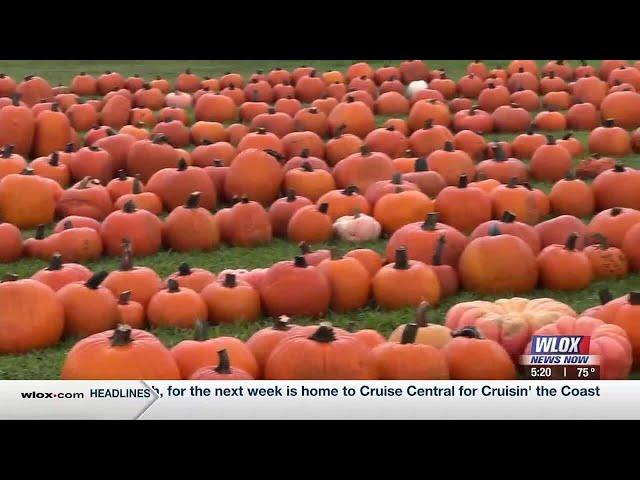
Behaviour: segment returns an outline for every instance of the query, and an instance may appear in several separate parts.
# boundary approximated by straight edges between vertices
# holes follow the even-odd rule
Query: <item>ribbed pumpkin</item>
[[[314,267],[307,264],[304,256],[296,256],[294,261],[281,261],[276,263],[267,270],[260,293],[267,312],[271,316],[285,315],[299,317],[319,317],[328,311],[331,294],[329,284],[325,276]]]
[[[272,227],[268,215],[262,206],[258,203],[254,201],[250,201],[247,197],[242,197],[241,201],[237,203],[230,209],[228,222],[229,234],[229,243],[234,246],[251,247],[265,244],[270,242],[272,238]],[[218,222],[221,232],[224,232],[224,226]]]
[[[375,118],[372,111],[367,105],[360,101],[355,100],[354,95],[347,95],[347,102],[340,103],[332,110],[328,117],[329,131],[334,135],[340,127],[344,133],[353,134],[361,138],[365,138],[367,134],[376,128]]]
[[[434,202],[427,196],[421,192],[414,190],[402,190],[397,186],[396,191],[384,194],[375,205],[373,215],[376,220],[380,223],[384,231],[388,233],[392,233],[407,224],[418,221],[434,210]]]
[[[30,279],[20,280],[12,276],[0,283],[0,301],[4,307],[0,312],[0,354],[13,354],[24,353],[31,350],[54,346],[61,338],[64,326],[64,310],[51,288],[39,282]]]
[[[418,260],[426,264],[431,263],[437,249],[439,240],[443,233],[446,238],[446,244],[442,256],[442,261],[447,265],[457,266],[459,257],[468,243],[466,236],[454,228],[442,223],[438,223],[438,213],[434,212],[428,214],[425,221],[409,224],[399,229],[390,237],[385,251],[387,261],[392,262],[399,247],[405,246],[410,260]]]
[[[185,203],[192,192],[200,192],[199,201],[203,208],[210,210],[214,210],[217,203],[217,193],[211,179],[201,168],[189,166],[185,160],[181,159],[178,164],[177,168],[166,168],[154,173],[145,185],[145,191],[154,193],[160,197],[166,210],[171,211]]]
[[[397,309],[405,307],[417,307],[423,300],[432,305],[437,305],[441,298],[441,288],[438,278],[431,267],[419,261],[408,259],[407,250],[404,246],[396,249],[394,262],[382,267],[375,275],[372,280],[373,295],[377,304],[385,309]]]
[[[471,326],[452,332],[452,340],[446,344],[443,350],[449,369],[450,378],[456,380],[514,380],[517,376],[515,367],[507,351],[498,343],[484,337],[475,327]]]
[[[333,223],[339,218],[345,216],[352,215],[357,212],[368,214],[370,213],[370,206],[365,197],[356,192],[360,190],[356,187],[351,185],[341,190],[333,190],[325,194],[318,199],[316,203],[318,206],[326,202],[329,206],[328,214]]]
[[[162,281],[155,271],[148,267],[135,266],[133,263],[133,250],[130,242],[125,241],[122,248],[123,252],[121,262],[119,268],[109,273],[108,277],[104,280],[104,286],[110,290],[115,296],[119,296],[121,292],[129,290],[132,292],[131,299],[140,303],[146,308],[150,299],[156,292],[162,288]]]
[[[440,349],[451,339],[451,332],[449,328],[439,324],[429,323],[428,313],[431,307],[427,301],[421,302],[416,311],[415,321],[413,324],[418,326],[415,337],[415,343],[427,345],[435,348]],[[389,337],[389,342],[400,342],[404,334],[407,324],[404,324],[399,326],[393,331]]]
[[[579,217],[589,217],[593,215],[595,207],[595,198],[591,186],[587,184],[583,181],[575,178],[575,174],[570,171],[565,178],[555,183],[550,192],[549,198],[553,212],[560,215],[564,214]]]
[[[329,203],[320,203],[318,206],[314,205],[303,207],[296,211],[291,217],[287,227],[287,238],[292,241],[297,242],[319,243],[328,241],[333,235],[333,223],[331,218],[328,214],[329,207]]]
[[[620,163],[613,168],[605,171],[596,177],[592,185],[597,207],[600,210],[617,207],[626,208],[640,209],[640,200],[636,194],[640,185],[640,171],[623,165]]]
[[[176,363],[164,345],[152,334],[143,330],[135,329],[127,325],[119,325],[116,329],[97,333],[86,338],[75,344],[65,359],[61,374],[62,380],[180,380],[180,374]]]
[[[251,148],[239,153],[234,160],[227,174],[225,181],[225,193],[229,199],[234,195],[244,195],[251,199],[266,205],[271,204],[277,197],[283,177],[281,167],[275,156],[268,152]]]
[[[471,158],[467,153],[461,150],[455,150],[452,142],[446,141],[443,149],[437,150],[432,153],[426,158],[430,169],[439,173],[448,185],[456,185],[461,175],[466,175],[469,180],[475,179],[475,167]]]
[[[129,200],[120,211],[115,211],[107,216],[102,224],[101,234],[107,255],[115,256],[123,254],[122,243],[125,238],[131,241],[137,256],[147,256],[158,252],[162,244],[162,232],[163,226],[162,222],[158,217],[146,210],[137,209],[135,203]]]
[[[588,148],[591,153],[598,153],[602,155],[612,156],[616,157],[628,155],[631,151],[631,136],[626,130],[616,125],[614,119],[605,119],[602,126],[593,129],[590,133],[588,140]]]
[[[538,279],[538,275],[535,256],[526,242],[515,236],[502,233],[497,225],[493,225],[489,231],[489,236],[476,238],[471,240],[461,255],[458,266],[461,282],[465,289],[480,293],[492,293],[511,292],[515,293],[528,292],[534,289]]]
[[[56,197],[50,183],[57,184],[51,180],[34,175],[33,169],[25,169],[21,174],[9,174],[0,180],[0,218],[4,221],[13,224],[22,229],[33,228],[40,224],[48,224],[53,222]],[[30,193],[25,196],[25,192]]]
[[[217,248],[220,242],[220,233],[215,218],[206,208],[200,207],[201,192],[193,192],[188,198],[185,204],[173,210],[166,219],[162,227],[162,237],[165,244],[174,251],[207,251]]]
[[[321,262],[317,268],[327,278],[331,291],[331,310],[340,313],[356,310],[364,307],[369,299],[371,284],[370,274],[364,266],[354,258],[344,257],[337,260],[327,259]]]
[[[270,380],[338,380],[343,379],[372,380],[378,378],[377,370],[374,359],[369,348],[352,334],[341,329],[333,327],[327,322],[323,322],[316,328],[299,328],[294,330],[281,340],[273,350],[266,363],[264,378]]]
[[[236,274],[228,273],[224,275],[224,280],[212,282],[202,289],[200,293],[201,296],[207,306],[209,321],[216,323],[233,323],[252,322],[257,320],[261,312],[260,296],[256,289],[248,283],[242,280],[237,279]]]
[[[21,103],[19,94],[12,95],[12,103],[0,109],[0,145],[14,145],[14,151],[18,154],[24,156],[31,153],[35,129],[35,118],[30,108]]]
[[[312,203],[307,197],[298,196],[294,190],[287,190],[287,195],[276,200],[269,209],[268,214],[272,229],[273,236],[285,237],[289,221],[296,211],[303,207],[312,205]]]
[[[629,270],[629,263],[627,257],[622,249],[610,246],[607,239],[602,235],[596,235],[597,245],[591,245],[584,248],[584,253],[588,258],[591,264],[593,273],[595,279],[621,278],[627,275]]]
[[[574,233],[569,235],[564,246],[560,245],[550,245],[544,248],[539,255],[537,259],[540,276],[541,285],[546,288],[563,291],[580,290],[585,288],[590,284],[593,277],[592,267],[588,257],[582,252],[576,249],[576,244],[578,239],[578,235]],[[567,272],[571,272],[568,276]]]
[[[192,328],[198,320],[206,318],[207,314],[207,306],[198,293],[188,288],[181,288],[175,280],[169,279],[167,282],[167,288],[159,291],[151,298],[146,310],[146,312],[150,325],[154,327],[165,327]]]
[[[420,327],[414,323],[406,324],[399,342],[392,341],[379,345],[371,351],[376,361],[379,378],[385,380],[448,380],[449,376],[447,363],[444,354],[435,347],[418,342],[416,337]]]
[[[119,323],[119,316],[116,298],[112,292],[101,284],[108,274],[105,270],[96,273],[84,283],[79,282],[69,283],[56,292],[56,298],[64,308],[65,322],[65,332],[66,336],[83,337],[114,328]]]
[[[489,195],[481,189],[468,187],[468,177],[465,175],[461,175],[457,187],[449,186],[442,190],[436,198],[434,206],[436,211],[439,212],[442,222],[455,228],[463,233],[468,234],[475,229],[478,225],[491,219],[492,209],[491,201]],[[469,205],[474,205],[473,209],[469,209]]]

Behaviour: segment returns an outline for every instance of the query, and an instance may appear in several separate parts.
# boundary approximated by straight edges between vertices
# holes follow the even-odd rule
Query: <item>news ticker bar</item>
[[[463,381],[217,381],[53,381],[0,381],[0,419],[320,419],[640,419],[640,381]]]

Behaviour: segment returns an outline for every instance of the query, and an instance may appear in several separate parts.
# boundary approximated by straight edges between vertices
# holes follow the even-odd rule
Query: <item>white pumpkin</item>
[[[406,94],[408,98],[413,98],[413,95],[417,92],[428,88],[428,85],[426,81],[422,80],[417,80],[409,83],[406,90]]]
[[[165,98],[165,103],[167,107],[185,108],[189,108],[192,104],[192,98],[190,94],[184,92],[176,91],[167,94]]]
[[[342,216],[335,221],[333,227],[336,234],[343,240],[348,242],[357,243],[365,242],[375,240],[380,236],[381,230],[381,226],[379,222],[372,217],[365,214],[356,213],[354,216]]]

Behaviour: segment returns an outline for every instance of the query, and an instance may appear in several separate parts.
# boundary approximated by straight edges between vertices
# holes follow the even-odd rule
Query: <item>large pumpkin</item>
[[[533,333],[537,336],[586,336],[590,338],[588,355],[598,355],[600,359],[600,379],[604,380],[627,379],[632,365],[632,347],[624,330],[616,325],[607,324],[601,320],[586,316],[577,317],[572,316],[562,316],[555,321],[540,328]],[[525,349],[524,354],[531,354],[531,343]]]
[[[52,289],[46,285],[35,280],[28,279],[24,280],[6,281],[0,283],[0,303],[4,306],[0,311],[0,354],[12,354],[23,353],[31,350],[54,346],[61,338],[64,326],[64,311],[62,305],[57,299]]]
[[[9,174],[0,181],[0,218],[4,221],[11,223],[22,229],[33,228],[40,224],[48,224],[54,222],[55,198],[54,192],[49,183],[54,181],[34,175],[32,169],[26,169],[20,174]]]
[[[278,153],[250,148],[239,153],[233,161],[225,178],[225,193],[228,199],[234,195],[245,196],[266,206],[272,203],[277,197],[283,177],[282,169],[277,157]]]
[[[475,301],[459,303],[452,307],[447,313],[445,323],[447,327],[456,330],[470,326],[477,328],[484,336],[497,342],[513,357],[520,355],[535,331],[544,326],[566,316],[575,317],[576,313],[572,308],[558,301],[548,298],[527,299],[518,297],[499,299],[494,302],[484,301]]]
[[[322,323],[311,335],[308,329],[303,328],[294,330],[276,346],[266,362],[265,373],[265,380],[373,380],[378,378],[375,361],[369,348],[352,334],[340,329],[332,327],[330,323]]]
[[[177,207],[167,217],[162,228],[162,236],[165,243],[174,251],[189,251],[194,250],[207,251],[216,248],[220,242],[220,232],[214,216],[205,208],[200,206],[201,192],[193,192],[188,198],[184,206]]]
[[[126,203],[121,211],[114,211],[104,219],[101,229],[101,234],[107,255],[115,256],[121,255],[123,239],[127,239],[134,244],[136,256],[147,256],[158,252],[162,244],[162,237],[163,223],[158,217],[146,210],[138,209],[132,200]]]
[[[86,338],[75,344],[65,359],[61,374],[62,380],[180,380],[180,373],[176,363],[167,349],[154,335],[143,330],[134,329],[127,325],[120,325],[116,329],[97,333]]]

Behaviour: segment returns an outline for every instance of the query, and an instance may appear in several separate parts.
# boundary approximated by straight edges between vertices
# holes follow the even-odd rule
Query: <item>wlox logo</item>
[[[531,355],[522,355],[521,363],[529,365],[534,364],[557,364],[576,365],[583,364],[587,365],[598,364],[599,356],[589,355],[590,343],[590,336],[539,336],[533,335],[531,341]]]

